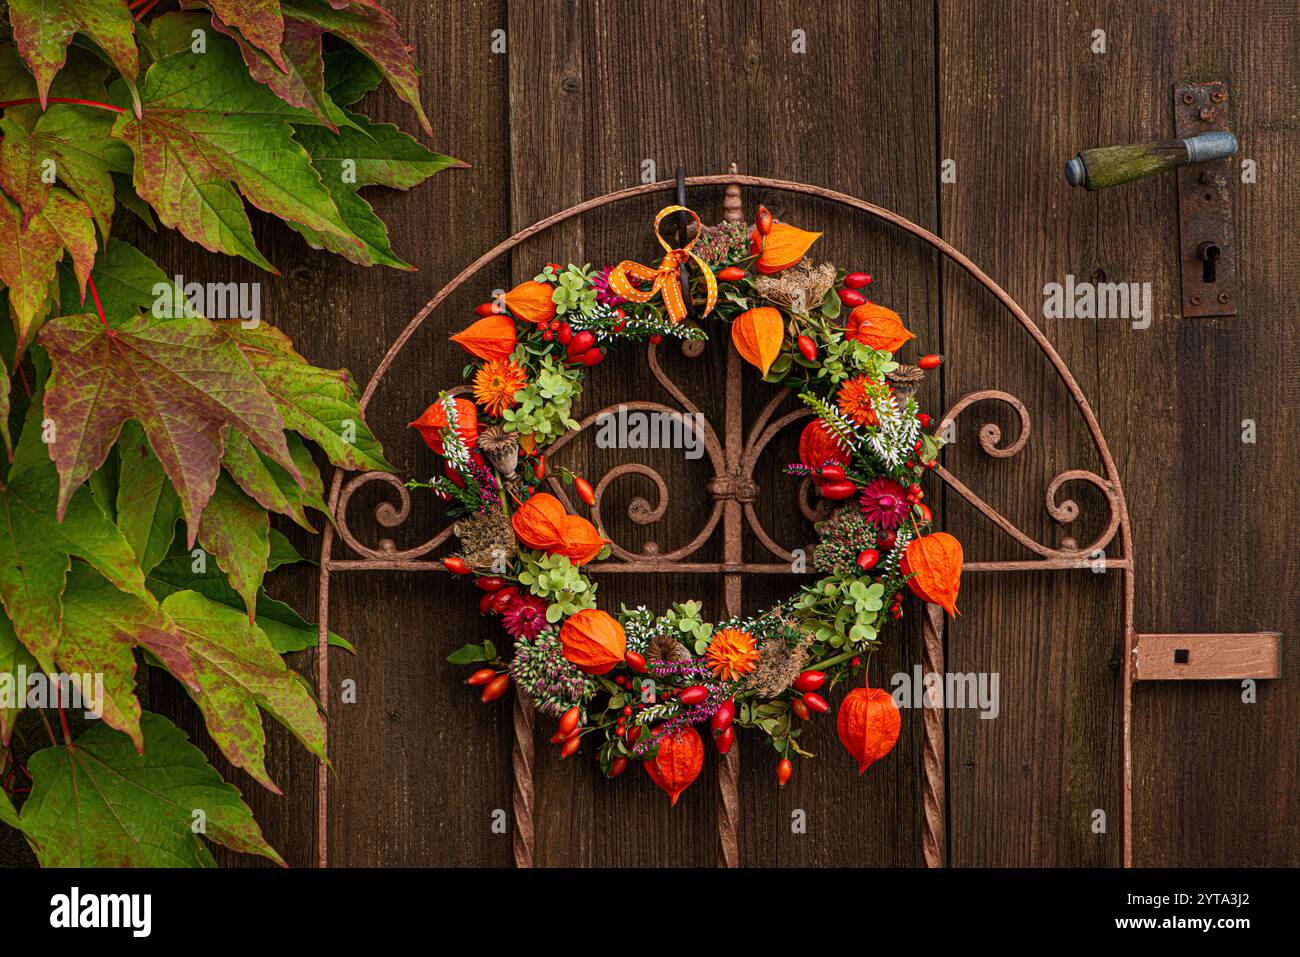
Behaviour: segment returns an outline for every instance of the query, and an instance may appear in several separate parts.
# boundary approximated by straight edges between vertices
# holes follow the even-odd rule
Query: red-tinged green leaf
[[[239,852],[261,855],[283,865],[281,857],[265,840],[238,790],[224,781],[182,731],[162,716],[146,712],[140,720],[145,742],[144,754],[138,754],[128,738],[101,724],[94,725],[70,746],[54,746],[32,755],[27,768],[33,777],[33,789],[20,814],[22,827],[35,846],[39,862],[43,867],[215,867],[211,853],[195,829],[195,811],[202,811],[203,837]]]
[[[103,102],[107,97],[106,82],[111,68],[91,51],[74,46],[70,49],[65,67],[57,75],[49,91],[51,96],[87,99]],[[6,99],[28,99],[37,97],[36,81],[12,43],[0,43],[0,89]],[[40,105],[7,107],[4,115],[14,118],[21,118],[29,131],[41,115]]]
[[[151,208],[139,196],[135,191],[132,179],[129,175],[113,173],[112,177],[116,202],[141,220],[152,233],[157,229]]]
[[[305,507],[312,507],[328,515],[321,477],[308,449],[296,433],[287,433],[286,437],[291,455],[305,483],[301,486],[282,468],[256,449],[241,433],[231,432],[227,436],[222,465],[243,490],[265,509],[286,515],[308,531],[316,531],[305,513]]]
[[[210,250],[242,256],[270,271],[274,269],[256,248],[240,194],[261,210],[348,240],[349,233],[302,147],[292,139],[290,122],[313,123],[312,113],[289,105],[249,77],[233,42],[221,36],[211,36],[205,53],[180,52],[165,57],[148,68],[141,90],[143,114],[139,119],[129,111],[117,116],[112,135],[128,144],[136,157],[134,183],[138,194],[154,208],[163,223]]]
[[[89,689],[81,687],[80,675],[102,676],[102,717],[106,724],[129,735],[140,749],[144,745],[139,723],[141,710],[135,694],[136,659],[133,650],[138,644],[153,653],[175,677],[197,689],[197,680],[180,634],[151,597],[147,602],[117,590],[88,566],[74,562],[63,598],[63,627],[55,659],[60,672],[68,674],[81,690],[84,702],[93,700]]]
[[[46,173],[45,162],[47,156],[39,151],[37,143],[18,122],[10,118],[2,118],[0,125],[0,188],[19,205],[22,211],[21,227],[25,229],[33,216],[41,211],[48,197],[54,179]]]
[[[345,107],[353,104],[363,96],[377,88],[382,81],[382,74],[372,61],[351,47],[344,46],[326,53],[324,57],[327,92],[338,106]]]
[[[174,280],[164,274],[154,262],[126,241],[115,238],[99,255],[92,271],[101,306],[110,325],[117,326],[134,319],[143,311],[150,311],[158,297],[157,284],[164,283],[169,287],[174,287]],[[82,299],[74,277],[65,265],[61,277],[61,315],[81,314],[91,310]]]
[[[0,706],[0,746],[9,747],[17,716],[20,710],[17,694],[22,692],[18,683],[19,670],[29,675],[35,673],[39,668],[38,664],[17,637],[12,624],[4,613],[0,610],[0,676],[7,676],[14,684],[15,697],[8,699],[8,706]]]
[[[23,829],[19,815],[9,798],[7,793],[0,789],[0,822],[21,832]]]
[[[347,370],[329,370],[311,366],[295,351],[289,338],[266,323],[247,330],[234,320],[217,324],[241,350],[274,399],[285,426],[321,446],[333,464],[347,469],[392,471],[392,467],[385,462],[380,444],[370,431],[361,415],[356,387]]]
[[[73,556],[89,563],[118,588],[146,602],[152,601],[131,547],[109,519],[88,489],[78,489],[69,499],[61,522],[55,518],[59,480],[41,437],[43,433],[39,402],[32,402],[7,478],[0,490],[0,598],[18,636],[43,668],[52,671],[59,640],[63,591]]]
[[[251,44],[269,56],[272,61],[283,70],[286,66],[281,54],[281,42],[285,37],[285,24],[281,14],[279,0],[204,0],[205,4],[213,10],[216,18],[237,30]]]
[[[45,161],[53,161],[52,169],[60,181],[90,208],[103,236],[108,237],[115,200],[111,172],[130,173],[132,166],[132,155],[126,145],[108,138],[115,118],[112,113],[84,106],[55,103],[41,116],[29,133],[8,117],[0,123],[5,135],[0,144],[0,186],[23,207],[25,217],[38,213],[50,191]]]
[[[196,572],[194,561],[188,553],[181,552],[171,555],[150,572],[147,583],[150,589],[160,601],[177,592],[191,590],[242,615],[244,611],[243,600],[229,585],[221,571],[211,562],[203,572]],[[305,620],[292,607],[269,596],[264,589],[257,594],[256,621],[278,653],[286,654],[316,647],[318,640],[318,626]],[[354,652],[353,646],[338,634],[331,632],[328,639],[330,645]],[[272,560],[267,564],[272,569],[280,564],[275,543],[278,534],[273,531]]]
[[[235,41],[253,79],[268,86],[275,94],[290,105],[311,111],[323,123],[332,129],[337,129],[340,112],[326,92],[321,40],[323,32],[320,28],[300,21],[292,21],[285,30],[281,49],[282,59],[278,62],[251,43],[240,32],[225,24],[214,14],[211,19],[212,26]],[[183,5],[191,6],[190,0],[183,0]]]
[[[303,0],[284,0],[281,5],[287,26],[296,20],[314,25],[343,39],[374,62],[397,94],[414,109],[422,127],[429,134],[432,130],[419,99],[417,71],[410,55],[410,49],[402,39],[391,15],[374,5],[356,3],[336,4],[331,8]]]
[[[33,331],[50,309],[49,293],[57,265],[67,251],[72,255],[79,285],[82,290],[94,259],[96,246],[93,221],[89,208],[63,190],[54,189],[44,207],[23,229],[21,209],[6,197],[0,195],[0,281],[9,286],[10,311],[18,338],[18,353],[24,350]]]
[[[269,553],[269,513],[256,502],[245,495],[229,476],[222,473],[201,518],[198,543],[213,556],[226,573],[229,583],[243,598],[250,622],[254,619],[256,596],[266,572]]]
[[[45,415],[57,425],[57,437],[50,450],[60,475],[59,504],[61,513],[75,490],[103,462],[125,421],[133,418],[142,424],[150,445],[179,494],[192,542],[198,529],[199,518],[216,485],[224,430],[236,428],[294,476],[298,475],[283,437],[284,424],[273,401],[243,356],[213,323],[201,318],[166,319],[143,314],[107,330],[94,315],[63,316],[48,323],[41,339],[52,360],[52,372],[45,396]]]
[[[10,376],[6,365],[3,356],[0,356],[0,440],[2,440],[8,457],[12,457],[13,450],[9,422],[11,408],[10,401]]]
[[[133,34],[135,23],[125,4],[107,0],[10,0],[8,6],[16,47],[34,74],[42,106],[46,105],[51,83],[66,61],[68,45],[75,32],[84,34],[106,53],[125,78],[134,80],[138,71],[137,50]]]
[[[181,517],[181,503],[138,423],[131,421],[125,424],[117,444],[119,464],[119,477],[116,495],[116,523],[135,554],[142,571],[145,575],[167,556],[175,539],[176,525]],[[239,434],[230,432],[226,440]]]
[[[182,631],[202,690],[191,694],[204,716],[209,733],[224,755],[236,766],[242,768],[270,790],[280,793],[265,769],[265,736],[259,708],[265,709],[316,755],[324,757],[324,726],[316,704],[301,677],[287,668],[263,631],[240,612],[217,603],[194,591],[181,591],[164,599],[163,608]]]
[[[312,156],[312,161],[347,225],[366,244],[360,252],[339,242],[336,238],[298,225],[294,226],[311,244],[340,254],[361,265],[381,264],[406,269],[413,269],[395,255],[389,243],[386,227],[356,190],[361,186],[380,185],[406,190],[445,168],[468,166],[459,160],[430,151],[393,125],[372,123],[363,116],[344,112],[353,125],[333,133],[318,127],[299,127],[294,134]]]

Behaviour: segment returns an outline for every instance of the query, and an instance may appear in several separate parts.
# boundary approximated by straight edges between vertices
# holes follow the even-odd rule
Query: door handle
[[[1084,187],[1089,191],[1111,187],[1166,172],[1182,166],[1225,158],[1234,154],[1238,148],[1237,140],[1230,131],[1213,131],[1186,138],[1170,139],[1133,145],[1104,147],[1082,151],[1065,164],[1065,175],[1071,185]]]

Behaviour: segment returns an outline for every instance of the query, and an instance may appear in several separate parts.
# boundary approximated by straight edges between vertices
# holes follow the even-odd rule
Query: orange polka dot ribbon
[[[625,300],[641,303],[648,302],[661,292],[669,319],[674,324],[680,323],[687,314],[677,270],[692,259],[706,282],[707,300],[702,316],[707,316],[714,308],[717,298],[717,281],[710,267],[692,251],[702,231],[683,248],[674,249],[659,233],[660,224],[669,215],[678,212],[685,212],[694,219],[698,228],[701,224],[697,214],[683,206],[674,205],[663,208],[657,215],[654,224],[656,237],[665,250],[665,254],[657,270],[630,260],[621,261],[611,272],[608,280],[610,288]],[[650,281],[650,289],[642,290],[633,285],[634,281],[639,283]]]

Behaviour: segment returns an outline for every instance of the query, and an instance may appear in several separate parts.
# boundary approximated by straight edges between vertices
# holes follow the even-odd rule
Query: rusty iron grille
[[[942,481],[1036,558],[1018,561],[970,561],[963,571],[978,573],[1105,568],[1119,571],[1123,578],[1121,693],[1123,828],[1123,865],[1132,865],[1130,704],[1134,679],[1134,571],[1128,509],[1116,464],[1094,414],[1067,365],[1029,316],[1000,286],[945,240],[894,212],[838,192],[807,184],[732,173],[685,178],[687,187],[725,187],[724,216],[741,219],[740,186],[802,193],[852,208],[897,226],[930,245],[973,277],[1012,314],[1044,354],[1077,405],[1101,460],[1103,475],[1080,467],[1059,472],[1046,486],[1044,507],[1055,522],[1066,527],[1080,517],[1075,500],[1061,497],[1062,487],[1071,482],[1089,483],[1103,495],[1109,512],[1102,533],[1085,546],[1066,536],[1057,547],[1035,540],[940,465],[934,470]],[[614,543],[610,560],[592,568],[596,574],[701,572],[722,574],[727,615],[740,615],[743,578],[748,574],[790,574],[793,554],[774,541],[760,523],[753,504],[758,491],[752,475],[760,454],[780,431],[812,413],[805,408],[776,416],[789,389],[778,389],[746,434],[742,417],[743,368],[736,350],[728,349],[724,421],[720,433],[705,419],[704,443],[713,474],[707,489],[714,503],[703,529],[686,545],[663,553],[651,542],[637,555]],[[328,501],[338,529],[326,526],[322,546],[319,595],[318,692],[323,708],[329,700],[328,646],[331,575],[358,570],[409,572],[445,571],[433,554],[453,535],[450,524],[416,547],[399,549],[387,538],[369,547],[351,530],[348,507],[356,491],[374,482],[389,485],[398,505],[385,501],[374,509],[374,520],[385,529],[401,527],[410,514],[410,494],[400,477],[378,470],[352,476],[336,469]],[[490,249],[445,285],[414,317],[390,347],[366,387],[360,404],[363,412],[392,363],[420,327],[447,297],[482,269],[524,241],[571,217],[631,198],[675,189],[673,181],[642,185],[590,199],[536,223]],[[943,866],[945,841],[945,714],[936,708],[923,708],[923,853],[927,866]],[[513,704],[513,853],[518,867],[533,865],[533,779],[535,712],[519,692]],[[1020,420],[1017,434],[1005,444],[1001,428],[992,422],[981,426],[978,439],[983,453],[1002,460],[1017,455],[1029,441],[1032,420],[1024,403],[1008,392],[989,388],[964,395],[945,412],[938,424],[954,423],[970,406],[991,400],[1008,406]],[[719,865],[738,867],[739,750],[734,747],[719,765]],[[630,472],[646,476],[658,490],[658,507],[634,498],[628,510],[633,521],[645,526],[659,520],[668,491],[661,474],[644,464],[632,463],[615,466],[596,483],[595,520],[600,521],[600,495],[609,483]],[[629,410],[696,413],[700,410],[661,369],[655,344],[647,346],[647,360],[655,378],[678,406],[634,400],[621,403]],[[944,672],[944,612],[929,604],[922,619],[925,672]],[[328,768],[321,762],[318,783],[318,862],[328,867]],[[722,528],[722,561],[691,561],[692,556]],[[743,548],[746,531],[758,539],[774,561],[745,563]],[[615,405],[584,417],[578,429],[549,446],[548,455],[563,447]],[[336,534],[359,558],[333,557]],[[819,517],[802,488],[798,497],[806,518]],[[686,340],[681,347],[688,356],[698,355],[704,343]],[[559,481],[548,478],[557,495],[569,504]]]

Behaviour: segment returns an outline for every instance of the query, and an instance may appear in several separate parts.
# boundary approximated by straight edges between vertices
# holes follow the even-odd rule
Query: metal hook
[[[682,291],[682,296],[687,312],[687,318],[692,320],[696,318],[695,309],[690,291],[689,276],[686,263],[679,268],[678,280]],[[685,211],[677,212],[678,234],[678,248],[684,248],[690,240],[689,231],[691,220]],[[676,204],[686,208],[686,180],[684,167],[679,166],[676,170]]]

